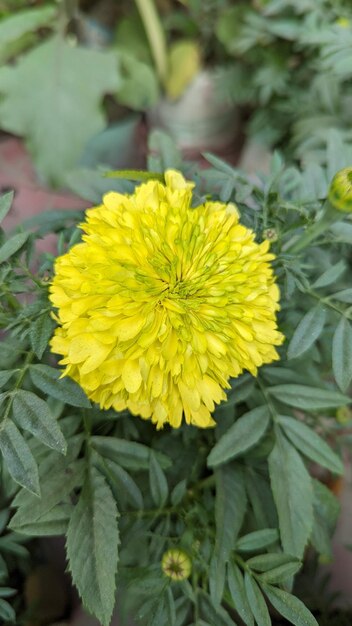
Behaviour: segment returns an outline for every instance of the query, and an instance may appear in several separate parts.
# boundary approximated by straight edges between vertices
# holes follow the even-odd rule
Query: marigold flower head
[[[352,167],[346,167],[336,173],[331,182],[328,193],[328,199],[331,205],[336,209],[343,212],[352,212]]]
[[[270,263],[274,256],[268,252],[269,242],[255,243],[253,232],[239,223],[237,207],[217,202],[208,202],[191,209],[193,183],[185,181],[180,173],[170,170],[165,173],[165,184],[152,180],[137,187],[131,196],[112,192],[104,196],[102,205],[88,210],[83,225],[83,242],[72,247],[69,252],[56,260],[55,272],[50,291],[51,302],[57,309],[59,325],[51,342],[52,350],[63,356],[64,373],[78,382],[90,398],[103,408],[128,409],[134,414],[151,419],[160,428],[166,423],[179,428],[184,414],[186,422],[202,427],[214,425],[211,414],[216,404],[225,399],[230,377],[237,377],[244,369],[256,375],[257,368],[278,358],[275,346],[281,344],[282,338],[276,327],[279,293]]]
[[[164,574],[173,580],[177,581],[181,581],[186,579],[190,576],[192,568],[191,561],[187,553],[180,549],[173,548],[175,549],[170,549],[163,554],[161,565]]]

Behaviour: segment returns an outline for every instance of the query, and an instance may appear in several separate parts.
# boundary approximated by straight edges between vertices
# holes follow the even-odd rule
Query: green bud
[[[328,199],[330,203],[336,210],[344,212],[352,212],[352,166],[343,169],[336,173],[331,182],[328,193]]]
[[[180,549],[174,548],[175,549],[170,549],[165,552],[162,557],[161,567],[165,575],[175,581],[181,581],[186,579],[190,576],[192,568],[191,560],[188,555],[185,551]]]

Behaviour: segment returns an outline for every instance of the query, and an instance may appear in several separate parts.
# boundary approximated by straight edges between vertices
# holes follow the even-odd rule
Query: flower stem
[[[161,82],[165,81],[167,70],[167,54],[166,41],[162,25],[153,0],[135,0],[138,9],[141,17],[151,50],[158,76]]]

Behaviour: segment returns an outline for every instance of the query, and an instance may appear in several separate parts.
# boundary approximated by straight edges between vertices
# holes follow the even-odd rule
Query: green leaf
[[[268,546],[274,543],[279,540],[279,534],[277,529],[268,528],[252,532],[239,538],[236,544],[236,550],[241,551],[254,551]]]
[[[300,409],[311,410],[316,410],[339,407],[347,404],[351,401],[347,396],[335,391],[327,389],[303,385],[289,384],[284,384],[268,388],[267,391],[275,398],[284,404]]]
[[[35,460],[25,440],[13,422],[9,420],[5,420],[1,425],[0,434],[0,448],[7,468],[14,481],[21,485],[36,495],[40,494],[38,470]]]
[[[11,191],[1,196],[0,201],[0,223],[1,223],[8,213],[10,211],[12,204],[14,196],[14,193],[15,192]]]
[[[53,320],[48,313],[44,313],[31,323],[30,330],[29,334],[32,348],[39,360],[42,356],[48,344],[50,338],[53,332],[55,325]]]
[[[268,609],[266,603],[258,585],[248,572],[245,572],[244,581],[245,585],[245,589],[248,601],[250,607],[255,619],[258,626],[271,626],[271,621]]]
[[[146,182],[150,180],[156,180],[162,183],[165,183],[164,174],[153,172],[141,170],[119,170],[117,171],[113,171],[105,172],[103,176],[110,178],[118,178],[140,182]]]
[[[225,581],[226,563],[229,561],[231,553],[234,548],[238,534],[242,526],[246,510],[247,502],[244,480],[242,469],[235,464],[230,464],[215,471],[216,490],[215,503],[215,513],[216,531],[214,551],[212,559],[212,567],[214,576],[210,578],[211,586],[211,596],[215,604],[220,604],[222,598]]]
[[[58,423],[52,414],[50,408],[47,403],[31,392],[19,389],[15,393],[13,401],[13,416],[16,423],[21,428],[30,432],[47,446],[64,454],[66,453],[67,445]]]
[[[343,474],[344,470],[343,464],[340,458],[333,452],[329,446],[321,437],[305,424],[298,420],[288,416],[279,416],[278,421],[283,428],[287,437],[300,452],[322,466],[337,474]]]
[[[27,34],[31,34],[39,28],[49,25],[54,19],[57,14],[57,9],[53,6],[45,6],[39,8],[31,7],[13,14],[1,19],[0,26],[0,62],[3,63],[13,55],[15,50],[14,46],[18,40],[20,40]]]
[[[228,584],[230,593],[236,610],[246,626],[254,626],[254,620],[250,606],[248,602],[244,584],[243,576],[238,566],[234,563],[230,562],[228,565]]]
[[[266,596],[274,607],[283,617],[296,626],[319,626],[317,621],[311,613],[299,599],[287,592],[277,588],[269,586],[263,587]]]
[[[331,298],[333,298],[339,301],[345,302],[351,304],[352,302],[352,288],[348,288],[335,293],[331,295]]]
[[[117,50],[120,66],[122,70],[122,81],[117,93],[117,101],[122,104],[138,111],[144,111],[149,109],[157,103],[159,96],[159,87],[157,78],[153,67],[146,63],[140,60],[134,55],[119,46]]]
[[[0,371],[0,389],[5,386],[10,379],[16,372],[16,370],[2,370],[4,371]]]
[[[161,509],[165,504],[168,497],[168,485],[166,477],[155,455],[152,453],[150,456],[149,479],[151,495],[154,502],[155,506]]]
[[[66,534],[68,524],[74,508],[72,504],[66,503],[62,503],[52,510],[42,515],[40,519],[32,522],[30,521],[25,522],[19,527],[11,524],[11,528],[24,535],[32,537],[53,536],[57,536]]]
[[[115,462],[105,458],[103,459],[99,454],[98,456],[101,460],[102,466],[99,462],[98,468],[104,475],[108,481],[110,486],[115,494],[114,486],[116,489],[116,497],[119,504],[119,498],[125,496],[127,500],[131,503],[131,505],[138,509],[143,509],[143,496],[138,486],[128,472]]]
[[[313,502],[314,518],[313,529],[311,538],[311,542],[317,552],[327,558],[332,559],[332,538],[340,512],[340,503],[336,497],[329,488],[317,480],[313,480],[314,497]]]
[[[0,617],[7,622],[15,622],[16,618],[16,615],[14,610],[9,603],[5,600],[1,598],[0,599]]]
[[[99,473],[92,469],[87,479],[70,521],[67,536],[67,554],[72,578],[87,609],[96,616],[103,626],[109,626],[115,602],[115,594],[116,586],[115,579],[117,570],[119,537],[117,521],[117,511],[116,504],[111,492],[104,479]]]
[[[1,68],[0,74],[0,122],[2,128],[26,138],[37,167],[46,181],[56,184],[64,183],[66,174],[77,162],[88,139],[103,129],[106,124],[101,107],[102,99],[105,94],[115,92],[119,85],[118,68],[115,53],[91,49],[77,45],[73,46],[61,36],[54,36],[33,49],[20,59],[15,66]]]
[[[320,288],[325,287],[333,283],[343,274],[346,269],[347,265],[346,265],[345,261],[341,260],[340,261],[326,270],[313,284],[313,288]]]
[[[292,562],[285,563],[263,573],[259,577],[260,581],[264,583],[273,583],[280,584],[285,582],[289,578],[295,575],[300,569],[303,564],[299,561],[290,561]]]
[[[92,436],[91,443],[95,450],[104,457],[108,458],[128,469],[134,470],[145,469],[149,469],[151,450],[146,446],[142,444],[114,437]],[[168,467],[170,463],[167,457],[161,453],[155,452],[156,456],[161,466],[164,468]]]
[[[332,362],[335,379],[341,391],[345,392],[348,388],[352,379],[352,328],[350,322],[342,315],[333,337],[332,350]]]
[[[304,550],[312,530],[313,520],[313,492],[311,478],[300,456],[294,447],[286,439],[278,430],[276,443],[268,459],[269,471],[273,494],[278,514],[281,539],[284,551],[298,558],[302,558]]]
[[[62,373],[61,371],[46,365],[38,364],[34,365],[31,365],[29,369],[31,378],[34,385],[43,392],[59,400],[64,401],[68,404],[78,407],[87,408],[91,407],[90,403],[82,389],[72,380],[68,377],[60,378]]]
[[[218,466],[242,454],[257,443],[264,434],[269,424],[269,407],[265,405],[252,410],[240,417],[218,441],[210,453],[207,461],[209,466]]]
[[[187,487],[187,483],[186,479],[185,479],[180,481],[180,482],[176,484],[171,493],[171,502],[173,506],[176,506],[181,503],[182,500],[186,493]]]
[[[0,248],[0,263],[7,261],[10,257],[19,251],[27,240],[30,234],[29,232],[25,232],[16,234],[6,241]]]
[[[305,314],[298,325],[290,342],[287,353],[288,359],[296,358],[300,356],[310,348],[315,342],[323,331],[326,319],[326,309],[319,305],[318,305]]]
[[[272,570],[290,563],[296,563],[301,565],[301,561],[289,555],[282,553],[269,553],[252,557],[246,561],[246,563],[250,569],[261,572],[265,572],[269,570]]]
[[[26,491],[20,491],[15,498],[12,504],[17,510],[10,523],[10,529],[26,534],[31,534],[35,528],[37,534],[43,534],[40,530],[44,525],[48,526],[48,522],[53,523],[53,520],[59,521],[66,517],[67,509],[67,504],[61,504],[69,501],[69,496],[77,487],[81,487],[83,480],[84,463],[82,460],[72,463],[68,463],[67,457],[62,457],[54,454],[54,464],[53,466],[50,459],[39,466],[42,487],[41,492],[41,497],[39,498]]]

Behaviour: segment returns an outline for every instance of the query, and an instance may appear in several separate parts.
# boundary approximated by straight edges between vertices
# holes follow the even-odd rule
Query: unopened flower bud
[[[352,166],[350,166],[338,171],[333,178],[328,191],[328,199],[331,205],[337,210],[344,212],[352,212]]]
[[[186,552],[177,548],[173,548],[175,549],[170,549],[164,553],[161,564],[162,570],[166,576],[170,578],[175,581],[181,581],[187,579],[190,575],[192,567],[191,560]]]

